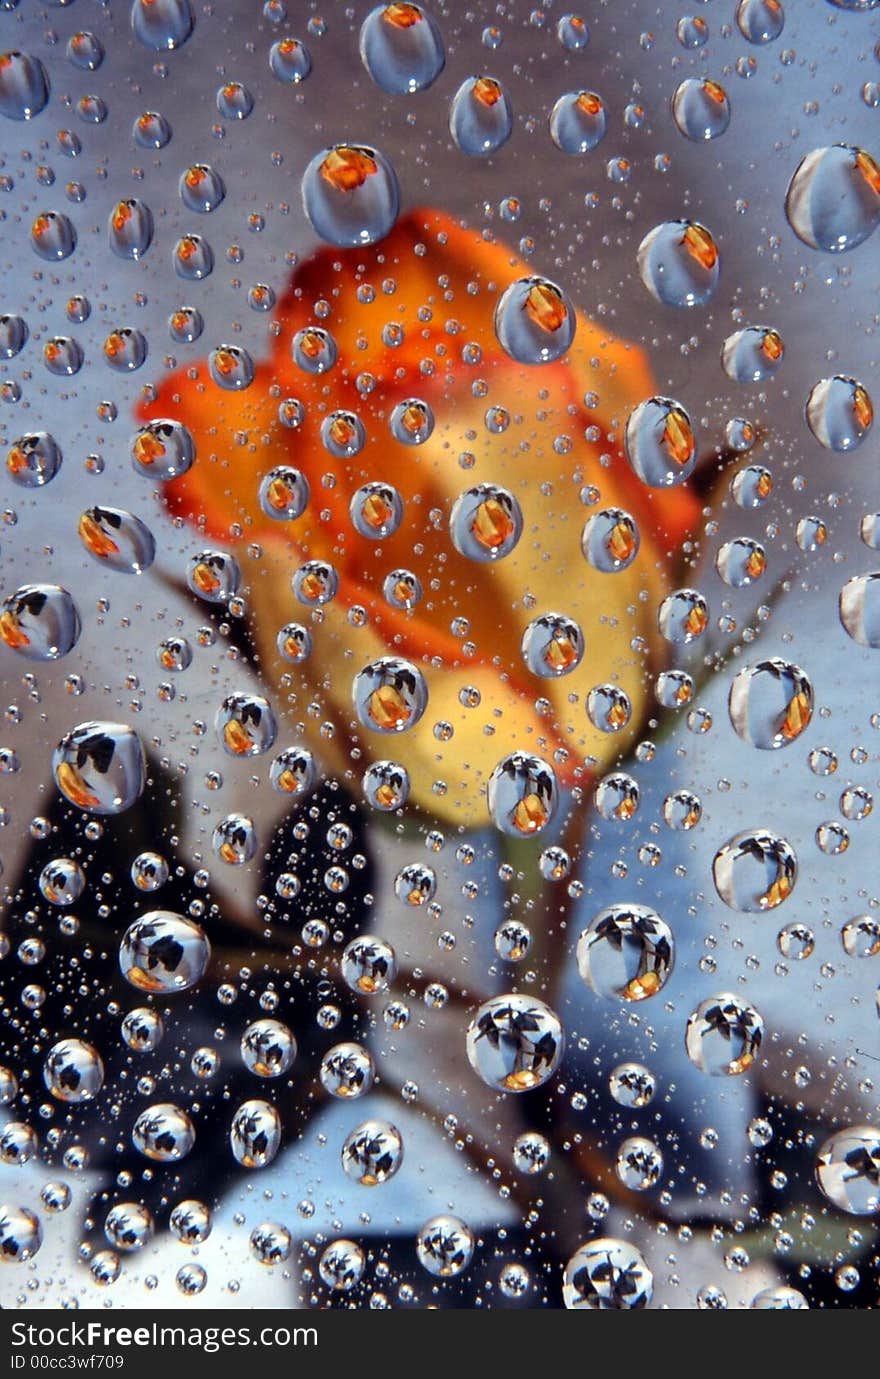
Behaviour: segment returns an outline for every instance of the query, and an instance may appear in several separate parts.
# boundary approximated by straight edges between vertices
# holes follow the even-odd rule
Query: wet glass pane
[[[874,811],[880,750],[880,510],[876,440],[880,54],[877,0],[625,0],[570,12],[560,3],[307,4],[291,0],[0,0],[0,290],[2,1031],[0,1039],[0,1302],[3,1308],[870,1308],[878,1291],[880,878]]]

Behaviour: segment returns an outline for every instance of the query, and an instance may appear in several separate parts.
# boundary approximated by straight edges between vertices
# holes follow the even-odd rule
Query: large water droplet
[[[120,970],[128,982],[139,990],[155,994],[170,994],[187,990],[196,985],[205,972],[211,953],[210,943],[203,929],[195,922],[170,911],[156,910],[146,913],[129,926],[120,942],[119,955]]]
[[[532,836],[543,832],[555,816],[558,805],[558,788],[555,774],[551,766],[537,756],[523,752],[514,752],[503,759],[493,770],[489,779],[487,791],[489,814],[495,826],[505,833],[515,837]]]
[[[765,829],[745,830],[734,836],[719,849],[713,861],[713,876],[718,896],[732,909],[747,913],[759,913],[778,907],[792,894],[797,878],[797,860],[793,849],[787,841]]]
[[[371,11],[361,27],[359,43],[360,54],[365,67],[377,85],[390,94],[408,94],[429,88],[442,72],[445,62],[444,46],[440,30],[435,20],[419,5],[408,3],[381,4]]]
[[[805,414],[811,432],[825,448],[838,453],[845,453],[857,448],[871,429],[874,415],[873,403],[864,385],[854,378],[837,375],[831,378],[820,380],[812,389],[807,400]]]
[[[813,150],[799,164],[788,187],[785,205],[786,215],[795,234],[809,247],[831,253],[846,252],[856,247],[869,237],[880,222],[880,168],[868,152],[853,146],[838,144]]]
[[[642,241],[638,251],[638,267],[643,282],[653,297],[662,304],[677,308],[691,308],[703,305],[712,297],[720,277],[720,255],[714,239],[708,228],[694,221],[678,220],[657,225]]]
[[[556,102],[550,115],[550,131],[553,141],[561,151],[571,156],[582,154],[591,151],[599,145],[607,130],[607,117],[604,102],[599,95],[591,91],[578,91],[563,95]]]
[[[30,120],[44,109],[49,99],[49,81],[43,64],[35,56],[14,50],[0,53],[0,113],[9,119],[20,121]]]
[[[742,1074],[750,1068],[761,1046],[764,1030],[763,1019],[755,1008],[734,994],[722,993],[703,1000],[688,1018],[685,1036],[685,1044],[688,1057],[697,1068],[711,1076],[733,1076]]]
[[[131,12],[131,24],[136,37],[147,47],[155,51],[171,51],[181,46],[191,35],[195,22],[190,0],[133,0]]]
[[[671,974],[674,963],[674,943],[672,931],[660,915],[647,906],[636,904],[619,904],[601,911],[581,934],[577,946],[577,961],[582,980],[602,997],[630,1002],[642,1001],[657,994],[663,987]]]
[[[53,753],[52,767],[56,785],[67,800],[79,808],[96,814],[109,815],[122,813],[133,805],[143,792],[146,778],[146,764],[143,746],[136,732],[126,725],[103,721],[91,721],[76,727],[63,738]]]
[[[491,76],[483,75],[466,79],[459,88],[453,100],[450,111],[450,131],[458,149],[470,156],[487,156],[499,150],[511,136],[513,124],[513,113],[507,94],[499,81]]]
[[[839,613],[841,621],[848,635],[860,645],[880,650],[880,571],[867,574],[852,577],[842,588],[839,599]]]
[[[497,337],[506,354],[522,364],[540,364],[557,360],[567,353],[573,340],[576,327],[576,316],[572,304],[562,289],[548,279],[529,276],[512,283],[501,296],[496,307],[494,322]]]
[[[564,1048],[564,1031],[558,1016],[543,1001],[528,995],[515,993],[492,998],[479,1007],[468,1028],[466,1042],[467,1057],[472,1068],[487,1086],[497,1091],[522,1093],[541,1086],[554,1074],[561,1060]]]
[[[326,242],[339,247],[352,247],[372,244],[384,238],[396,222],[400,205],[400,193],[396,175],[390,163],[378,150],[363,145],[339,144],[318,154],[308,166],[302,180],[302,195],[305,212],[316,233]]]
[[[54,660],[67,655],[77,643],[82,628],[79,614],[71,594],[61,586],[46,584],[31,584],[22,586],[4,599],[0,611],[0,636],[7,646],[28,659],[41,660]]]
[[[811,722],[815,697],[809,677],[797,666],[778,658],[772,658],[741,669],[732,681],[729,694],[729,712],[733,728],[743,740],[762,750],[778,749],[795,741]]]
[[[83,544],[91,556],[102,565],[123,573],[140,574],[151,566],[155,557],[155,540],[149,528],[137,517],[121,509],[102,507],[94,507],[81,514],[78,530]]]

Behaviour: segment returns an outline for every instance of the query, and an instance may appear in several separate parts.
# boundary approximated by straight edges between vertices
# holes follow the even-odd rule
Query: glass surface
[[[876,0],[698,0],[689,8],[627,0],[570,13],[560,4],[299,4],[0,0],[0,298],[2,931],[0,1069],[0,1301],[3,1307],[758,1308],[874,1306],[880,1179],[877,1023],[880,883],[873,811],[879,759],[880,517],[876,434],[879,43]]]

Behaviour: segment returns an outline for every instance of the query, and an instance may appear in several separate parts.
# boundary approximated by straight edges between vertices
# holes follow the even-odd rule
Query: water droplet
[[[864,915],[847,921],[841,928],[841,940],[844,950],[848,956],[862,959],[875,957],[880,951],[880,920],[868,915]]]
[[[197,1200],[185,1200],[176,1204],[170,1213],[169,1224],[172,1231],[178,1240],[187,1245],[198,1245],[207,1240],[211,1233],[213,1224],[211,1211],[208,1206]]]
[[[254,98],[248,88],[238,81],[229,81],[219,88],[216,95],[216,106],[222,117],[231,121],[241,121],[249,117],[254,107]]]
[[[139,990],[154,994],[172,994],[190,989],[200,981],[207,967],[211,953],[210,943],[203,929],[193,921],[167,910],[155,910],[144,914],[128,927],[120,943],[119,962],[121,972],[128,982]]]
[[[587,698],[587,711],[591,724],[600,731],[606,733],[615,733],[623,730],[629,723],[632,712],[630,700],[624,691],[618,686],[611,684],[604,684],[591,688]]]
[[[795,741],[811,722],[814,705],[813,687],[805,672],[795,665],[778,658],[772,658],[741,669],[731,682],[728,703],[731,722],[739,737],[749,744],[762,750],[779,749]]]
[[[347,943],[340,959],[340,971],[344,981],[351,990],[367,995],[372,995],[386,991],[396,978],[397,966],[393,946],[383,939],[372,935],[361,935]]]
[[[692,702],[694,691],[694,683],[692,677],[686,672],[678,670],[663,671],[658,675],[655,687],[655,691],[658,701],[664,708],[677,709],[685,706]]]
[[[181,201],[192,212],[206,214],[215,210],[222,202],[225,196],[225,187],[222,177],[208,163],[198,163],[192,165],[181,174],[178,187]]]
[[[514,549],[522,534],[523,518],[519,503],[508,490],[492,484],[480,484],[464,492],[456,499],[451,512],[449,528],[452,541],[459,553],[474,561],[485,562],[502,559]]]
[[[147,893],[156,891],[167,882],[170,873],[168,863],[159,853],[152,851],[145,851],[138,854],[131,865],[131,878],[138,890]]]
[[[540,616],[529,623],[523,635],[522,644],[522,657],[531,672],[543,678],[557,678],[575,670],[580,663],[584,653],[584,640],[582,631],[578,623],[562,614],[548,613]]]
[[[297,332],[292,341],[291,350],[292,357],[297,366],[310,375],[319,375],[333,368],[337,361],[338,351],[336,343],[329,331],[317,326],[310,326]]]
[[[409,94],[429,88],[444,69],[445,61],[444,45],[439,28],[434,19],[419,5],[408,3],[393,3],[376,6],[369,14],[361,27],[359,45],[361,58],[374,83],[390,94]]]
[[[146,1206],[136,1202],[115,1203],[105,1218],[104,1233],[109,1243],[116,1249],[124,1253],[131,1253],[141,1250],[153,1237],[155,1230],[155,1224],[151,1213]]]
[[[874,411],[871,399],[864,385],[854,379],[838,375],[831,378],[820,380],[812,389],[807,400],[805,412],[808,425],[813,435],[825,448],[838,453],[844,453],[856,449],[862,442],[873,424]]]
[[[639,531],[633,516],[619,508],[607,508],[596,513],[587,520],[581,538],[581,545],[584,555],[593,567],[603,573],[616,573],[628,568],[636,558],[640,544]]]
[[[773,41],[782,33],[784,25],[784,12],[780,0],[739,0],[736,11],[736,20],[738,28],[747,41],[756,45],[763,45]]]
[[[192,33],[195,22],[190,0],[133,0],[131,12],[131,26],[137,38],[147,47],[155,51],[172,51],[184,44]]]
[[[674,941],[671,929],[655,911],[646,906],[634,904],[618,904],[601,911],[581,934],[577,946],[577,959],[580,975],[585,984],[605,998],[636,1002],[652,997],[662,989],[671,974],[674,963]]]
[[[617,1103],[630,1109],[641,1109],[652,1103],[656,1090],[656,1080],[653,1073],[642,1064],[635,1062],[626,1062],[615,1066],[609,1078],[609,1089],[613,1098]]]
[[[496,335],[504,351],[519,363],[538,364],[556,361],[568,352],[575,334],[576,318],[573,306],[564,291],[548,279],[528,276],[509,285],[497,303],[494,321]]]
[[[739,832],[719,849],[713,861],[713,876],[718,895],[732,909],[747,913],[760,913],[782,904],[791,894],[797,878],[797,859],[791,844],[765,829]]]
[[[241,578],[240,567],[234,557],[224,552],[208,550],[191,557],[187,565],[186,576],[187,585],[192,592],[209,603],[218,604],[226,603],[238,590]]]
[[[269,775],[271,786],[280,793],[295,796],[304,796],[313,790],[317,777],[317,768],[311,752],[301,747],[291,747],[278,754],[271,764]]]
[[[76,232],[72,223],[67,216],[59,212],[47,211],[38,215],[33,222],[31,229],[31,244],[38,256],[46,261],[53,262],[65,260],[74,252],[77,242]]]
[[[142,1007],[130,1011],[123,1019],[121,1028],[124,1042],[132,1051],[144,1053],[153,1051],[160,1043],[164,1033],[164,1023],[160,1014],[153,1009]]]
[[[47,1088],[56,1099],[64,1103],[77,1104],[94,1100],[104,1084],[104,1064],[97,1050],[90,1044],[79,1039],[69,1038],[54,1044],[47,1054],[43,1069],[43,1079]]]
[[[259,1077],[281,1077],[292,1066],[297,1055],[297,1042],[288,1027],[278,1020],[260,1019],[249,1025],[241,1038],[241,1058],[250,1073],[255,1073]]]
[[[176,243],[173,250],[172,261],[176,274],[182,279],[188,281],[201,281],[212,273],[214,265],[214,256],[210,245],[201,235],[189,233],[182,236]]]
[[[54,661],[68,654],[79,640],[81,627],[79,612],[67,590],[58,585],[23,585],[5,598],[0,613],[0,635],[7,647],[32,661]]]
[[[85,875],[79,863],[69,858],[56,858],[45,866],[40,873],[39,882],[40,891],[48,902],[57,906],[70,906],[82,895],[85,886]]]
[[[624,437],[624,447],[627,458],[634,471],[642,481],[652,487],[670,487],[683,483],[691,474],[696,463],[697,451],[695,434],[688,414],[680,404],[672,399],[656,396],[638,405],[628,416]]]
[[[176,309],[169,318],[169,333],[173,343],[182,344],[191,344],[198,340],[204,330],[204,322],[200,312],[195,307],[184,306]]]
[[[364,145],[339,144],[316,155],[308,166],[302,180],[302,194],[304,210],[315,232],[328,243],[340,247],[352,247],[372,244],[384,238],[395,224],[400,209],[400,193],[396,175],[389,161],[376,149]]]
[[[108,221],[108,236],[110,247],[117,256],[124,259],[139,260],[144,256],[152,243],[154,231],[154,223],[151,210],[145,203],[135,198],[126,198],[117,202],[110,214]]]
[[[731,116],[730,105],[725,89],[717,82],[707,78],[690,78],[681,82],[676,89],[672,99],[672,112],[675,123],[681,134],[694,141],[707,141],[721,136],[728,128]]]
[[[406,398],[396,404],[392,410],[389,424],[392,435],[401,443],[410,446],[420,445],[427,441],[433,433],[435,421],[433,411],[427,403],[417,398]]]
[[[773,490],[773,479],[769,470],[759,465],[750,465],[737,473],[732,480],[731,491],[735,501],[742,509],[759,508],[767,501]]]
[[[44,109],[49,99],[49,80],[42,63],[35,56],[16,50],[0,53],[0,114],[11,120],[24,121],[32,119]]]
[[[359,721],[366,727],[383,734],[402,732],[412,728],[421,718],[427,706],[428,698],[427,686],[420,670],[408,661],[394,657],[384,657],[368,665],[356,675],[353,685],[354,705]]]
[[[505,757],[493,770],[490,776],[487,790],[489,814],[495,826],[503,832],[514,837],[533,836],[542,832],[553,821],[558,805],[558,786],[553,768],[539,757],[523,752],[515,752]]]
[[[597,785],[594,795],[595,805],[602,818],[609,819],[617,819],[622,822],[627,822],[634,817],[639,808],[640,790],[637,781],[624,772],[612,772],[601,779]]]
[[[57,336],[48,338],[43,347],[43,360],[48,371],[56,377],[71,377],[78,373],[84,361],[84,354],[82,348],[74,338],[63,336]]]
[[[563,1299],[566,1310],[629,1310],[646,1308],[653,1297],[653,1275],[640,1251],[632,1243],[612,1238],[597,1238],[581,1246],[568,1261],[563,1275]]]
[[[181,422],[171,419],[157,419],[146,423],[131,440],[131,456],[133,466],[136,472],[157,482],[163,482],[182,476],[190,469],[195,459],[195,444],[189,431]]]
[[[730,1076],[743,1074],[751,1067],[761,1046],[764,1030],[764,1021],[755,1008],[735,995],[728,993],[722,993],[702,1001],[688,1018],[685,1036],[686,1053],[695,1066],[711,1076]]]
[[[513,113],[508,97],[500,81],[488,75],[468,77],[458,89],[450,107],[450,131],[458,148],[468,156],[487,156],[499,150],[509,140],[513,126]]]
[[[687,645],[701,637],[708,626],[708,606],[704,597],[697,590],[683,589],[674,592],[662,600],[658,612],[658,627],[662,636],[673,645]]]
[[[821,1192],[836,1208],[848,1214],[860,1216],[874,1215],[880,1208],[880,1131],[869,1125],[858,1125],[839,1130],[830,1136],[819,1150],[816,1161],[816,1179]]]
[[[187,1156],[193,1147],[196,1138],[194,1125],[186,1111],[171,1103],[158,1103],[147,1108],[138,1115],[132,1130],[132,1143],[147,1158],[160,1163],[176,1162]]]
[[[63,738],[53,753],[52,768],[56,785],[67,800],[81,809],[101,815],[119,814],[131,807],[141,795],[145,786],[146,768],[144,749],[136,732],[126,725],[103,721],[93,721],[77,726]]]
[[[360,1246],[354,1242],[346,1239],[340,1239],[327,1246],[321,1254],[318,1264],[318,1271],[322,1282],[335,1292],[346,1293],[355,1288],[362,1278],[366,1265],[366,1258]]]
[[[438,1278],[449,1278],[456,1277],[468,1268],[473,1256],[475,1245],[474,1235],[469,1226],[458,1217],[446,1214],[433,1217],[420,1228],[416,1237],[416,1251],[420,1264],[432,1276]]]
[[[226,816],[217,823],[212,833],[212,846],[215,853],[226,865],[240,866],[252,860],[255,855],[257,847],[257,836],[253,821],[250,817],[236,812]]]
[[[122,573],[139,574],[151,566],[155,557],[155,540],[149,528],[137,517],[118,508],[94,507],[84,512],[80,518],[78,528],[80,538],[87,551],[98,563]]]
[[[40,1249],[43,1238],[41,1224],[36,1214],[28,1208],[4,1203],[0,1207],[0,1260],[6,1263],[23,1263],[31,1259]]]
[[[860,645],[876,649],[880,648],[880,571],[851,578],[842,588],[839,599],[839,613],[841,622],[849,636]]]
[[[762,1290],[755,1295],[750,1305],[752,1310],[809,1310],[809,1305],[804,1295],[794,1288],[784,1285],[780,1285]],[[831,3],[840,4],[842,0],[831,0]]]
[[[715,567],[722,580],[729,586],[735,588],[748,587],[763,577],[766,570],[766,554],[763,546],[752,538],[740,537],[724,543],[718,548],[715,558]]]
[[[273,710],[267,699],[257,694],[240,692],[224,698],[215,716],[215,727],[218,738],[225,751],[231,756],[248,757],[260,755],[271,749],[277,737],[277,721]]]
[[[780,335],[775,329],[764,326],[751,326],[736,332],[725,340],[721,357],[725,374],[734,381],[742,384],[769,380],[778,370],[784,358],[784,344]]]
[[[148,111],[137,117],[133,125],[132,134],[135,143],[142,148],[158,150],[164,147],[169,143],[172,136],[172,130],[169,122],[160,112]]]
[[[403,514],[403,502],[396,488],[381,482],[374,482],[364,485],[355,492],[350,502],[350,514],[353,525],[360,535],[372,540],[381,540],[393,535],[399,527]]]
[[[49,433],[41,431],[22,436],[13,442],[6,456],[6,469],[13,481],[21,487],[31,489],[45,486],[57,475],[62,463],[61,447]]]
[[[269,65],[273,74],[279,81],[297,84],[307,79],[312,69],[312,60],[308,48],[296,38],[285,38],[272,44],[269,55]]]
[[[689,831],[698,825],[702,816],[702,804],[698,796],[691,791],[684,789],[679,789],[669,794],[665,799],[663,805],[663,818],[667,826],[677,831]]]
[[[330,1095],[339,1099],[355,1099],[366,1094],[372,1087],[375,1075],[375,1068],[372,1056],[366,1048],[356,1042],[344,1042],[331,1047],[323,1056],[319,1072],[321,1084]]]
[[[561,1060],[564,1047],[564,1030],[558,1017],[542,1000],[523,994],[511,994],[493,997],[478,1008],[467,1030],[466,1048],[469,1064],[485,1084],[497,1091],[520,1093],[542,1086],[555,1072]]]
[[[66,51],[68,59],[78,68],[88,71],[95,71],[100,67],[105,55],[103,46],[96,35],[87,31],[80,31],[71,36],[68,42]]]
[[[862,149],[843,144],[814,149],[799,164],[788,187],[785,204],[786,215],[793,231],[809,247],[829,253],[846,252],[856,247],[869,237],[880,223],[880,169],[874,159]]]
[[[6,359],[12,359],[23,349],[29,337],[29,329],[26,322],[22,317],[11,314],[2,314],[0,318],[0,356]]]
[[[573,156],[591,151],[597,147],[605,135],[607,127],[607,118],[605,105],[601,97],[595,92],[585,90],[565,94],[558,99],[553,107],[550,118],[550,132],[554,143],[564,153]]]
[[[708,228],[694,221],[678,220],[663,223],[654,228],[641,242],[638,252],[638,267],[643,282],[650,293],[661,304],[677,308],[692,308],[707,303],[717,287],[720,274],[720,255],[714,239]]]
[[[618,1178],[629,1191],[646,1191],[656,1186],[663,1172],[663,1155],[653,1141],[641,1136],[633,1136],[623,1140],[618,1149],[615,1162],[615,1171]]]
[[[404,1153],[403,1139],[397,1127],[388,1121],[372,1119],[363,1122],[352,1130],[344,1141],[341,1152],[341,1161],[344,1172],[353,1181],[368,1188],[384,1183],[395,1175],[403,1163]]]

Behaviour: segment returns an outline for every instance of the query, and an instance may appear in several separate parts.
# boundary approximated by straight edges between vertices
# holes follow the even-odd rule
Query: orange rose
[[[175,417],[193,433],[197,457],[191,470],[164,488],[168,508],[235,552],[243,571],[262,674],[279,708],[328,769],[356,784],[371,759],[393,758],[410,773],[412,799],[445,821],[471,826],[486,822],[486,783],[496,763],[513,751],[531,752],[552,764],[562,784],[584,782],[619,756],[643,721],[663,652],[657,629],[657,603],[668,592],[682,541],[694,527],[700,506],[687,489],[648,489],[623,458],[620,438],[630,410],[655,392],[645,356],[578,314],[574,343],[559,363],[518,364],[501,349],[494,328],[494,309],[503,290],[531,271],[512,252],[430,209],[403,216],[387,239],[367,249],[320,249],[296,270],[274,316],[274,350],[242,392],[224,391],[203,364],[175,372],[141,413],[144,419]],[[365,665],[385,656],[404,658],[422,671],[430,697],[423,718],[407,731],[387,735],[366,728],[353,711],[353,678]],[[349,505],[362,486],[377,481],[394,487],[403,503],[401,525],[385,539],[369,539],[354,526]],[[605,545],[622,568],[607,574],[584,558],[581,538],[585,520],[600,509],[622,509],[635,519],[641,545],[631,564],[633,534],[626,524],[610,525]],[[549,644],[541,676],[526,664],[522,638],[531,621],[546,613],[564,614],[583,632],[583,657],[563,626]],[[620,732],[599,732],[585,710],[590,688],[607,682],[625,691],[633,710]],[[311,499],[298,519],[280,522],[265,514],[286,501],[283,478],[258,498],[261,481],[277,466],[294,466],[307,480]],[[332,565],[339,589],[318,611],[297,600],[290,582],[307,561]],[[306,660],[289,665],[275,646],[279,629],[293,620],[310,625],[314,647]],[[460,495],[483,484],[491,488],[466,503],[471,559],[451,540],[450,521]],[[325,372],[308,372],[291,356],[295,338],[300,360],[313,368],[324,344],[316,329],[331,334],[338,358]],[[492,499],[492,485],[511,495],[523,518],[520,538],[504,558],[492,559],[514,535],[507,498]],[[381,494],[361,512],[360,528],[381,531],[390,514]],[[557,325],[554,299],[538,292],[528,306],[549,331]],[[292,397],[301,404],[302,421],[293,429],[279,418],[279,405]],[[393,727],[398,706],[393,695],[373,707]],[[320,594],[308,568],[299,581],[302,598]],[[586,508],[580,495],[587,485],[598,491],[598,502]]]

